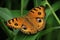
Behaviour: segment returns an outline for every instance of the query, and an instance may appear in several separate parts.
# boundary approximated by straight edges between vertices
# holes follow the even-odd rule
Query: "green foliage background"
[[[59,18],[60,18],[60,12],[59,11],[60,11],[60,0],[4,0],[4,1],[1,1],[2,3],[1,3],[2,5],[0,5],[1,7],[0,7],[0,34],[1,36],[0,36],[0,40],[3,40],[4,39],[4,40],[60,40],[60,19]],[[46,17],[45,17],[45,20],[46,20],[46,25],[45,25],[45,29],[39,32],[37,34],[34,34],[34,35],[27,35],[20,32],[19,30],[15,30],[14,28],[13,31],[12,30],[8,28],[8,26],[7,27],[5,22],[7,22],[8,20],[12,19],[12,18],[19,17],[26,15],[31,8],[32,8],[43,5],[45,7]],[[2,39],[2,38],[4,38]],[[3,6],[2,5],[3,5]],[[3,37],[4,36],[4,37]]]

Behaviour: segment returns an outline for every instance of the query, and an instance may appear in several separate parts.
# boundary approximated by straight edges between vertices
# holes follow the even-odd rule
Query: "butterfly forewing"
[[[44,7],[35,7],[37,8],[32,8],[34,9],[30,10],[27,16],[32,17],[30,18],[34,17],[32,18],[37,17],[44,18],[45,16],[45,11]]]
[[[21,18],[14,18],[12,19],[8,21],[7,20],[7,25],[12,28],[19,29],[21,26],[23,22],[23,19]],[[14,21],[13,22],[13,20],[14,20]]]

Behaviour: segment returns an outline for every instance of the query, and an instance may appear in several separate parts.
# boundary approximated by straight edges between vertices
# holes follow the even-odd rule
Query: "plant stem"
[[[38,6],[37,0],[34,0],[34,7]]]
[[[55,13],[53,9],[49,3],[48,2],[47,0],[46,3],[49,7],[53,14],[59,24],[60,24],[60,20],[59,19]]]
[[[23,14],[23,6],[24,0],[21,0],[21,17]]]

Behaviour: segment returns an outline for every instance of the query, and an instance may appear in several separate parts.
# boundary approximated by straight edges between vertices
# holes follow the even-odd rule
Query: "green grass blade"
[[[60,3],[60,1],[55,2],[52,6],[53,10],[55,11],[59,9],[60,7],[58,4]],[[47,17],[51,14],[52,14],[51,10],[49,9],[47,9],[46,12],[46,19],[47,21]],[[50,11],[49,12],[49,10],[50,10]]]
[[[37,34],[36,36],[40,36],[40,37],[49,33],[57,29],[60,29],[60,26],[56,26],[58,27],[52,27],[45,30]],[[36,38],[39,39],[39,37]]]
[[[27,6],[29,1],[30,0],[24,0],[23,3],[24,10]]]
[[[46,3],[49,7],[56,19],[59,24],[60,24],[60,21],[56,14],[51,6],[48,2],[48,0]]]
[[[41,6],[39,5],[45,6],[46,2],[41,0],[34,0],[34,6]]]
[[[37,0],[34,0],[34,6],[37,7],[38,5],[38,4]]]

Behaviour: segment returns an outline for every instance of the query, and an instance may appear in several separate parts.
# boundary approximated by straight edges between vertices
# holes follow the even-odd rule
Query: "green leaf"
[[[59,9],[60,9],[60,5],[58,5],[60,2],[60,1],[55,2],[52,6],[53,10],[56,11]],[[47,8],[46,13],[46,19],[47,21],[47,17],[51,14],[52,14],[51,10]]]
[[[24,0],[23,3],[24,10],[27,6],[29,1],[30,0]]]
[[[12,18],[13,18],[13,17],[10,11],[6,8],[0,8],[0,17],[4,19],[6,21]]]
[[[47,27],[47,30],[49,28],[57,26],[56,27],[60,25],[58,24],[57,20],[55,18],[52,14],[48,17],[46,21],[48,22],[46,24],[47,26],[46,27]],[[53,34],[53,32],[52,32],[46,35],[46,37],[45,38],[47,38],[46,40],[52,40],[52,33],[53,35],[55,34],[55,36],[53,38],[56,37],[57,33],[55,33]]]
[[[56,19],[59,24],[60,24],[60,21],[58,17],[51,6],[47,0],[46,3],[50,9],[52,13]],[[59,2],[60,2],[60,1],[59,0]]]
[[[0,8],[0,16],[3,20],[7,21],[13,18],[20,17],[21,15],[20,11],[18,10],[9,10],[6,8]],[[27,13],[27,11],[23,10],[26,12],[23,12],[25,16]]]
[[[47,26],[49,28],[54,26],[58,26],[59,24],[58,23],[57,20],[55,18],[52,18],[53,17],[55,16],[52,13],[51,10],[49,11],[48,10],[46,11],[46,15],[48,13],[48,15],[46,16],[47,19],[46,19],[48,23],[47,23]],[[45,38],[46,40],[53,40],[52,38],[54,38],[54,40],[55,40],[55,37],[57,36],[57,32],[55,32],[54,35],[53,32],[52,32],[46,35],[46,37]],[[58,5],[60,3],[60,1],[55,2],[54,5],[52,5],[52,7],[54,11],[57,11],[58,9],[60,9],[60,5]],[[52,35],[54,36],[52,37]],[[58,30],[55,30],[58,31]],[[48,16],[50,16],[48,17]],[[51,17],[51,18],[50,17]]]
[[[46,2],[41,0],[34,0],[34,6],[41,6],[39,5],[45,6]]]
[[[11,10],[11,12],[14,18],[17,17],[21,17],[21,13],[20,12],[22,11],[18,10]],[[24,12],[23,16],[24,16],[28,13],[27,12],[26,10],[22,10],[24,11],[23,14]]]
[[[23,1],[25,0],[21,0],[21,15],[22,17],[24,13],[22,12],[25,10],[23,10],[26,5],[27,5],[28,1],[28,0]]]

